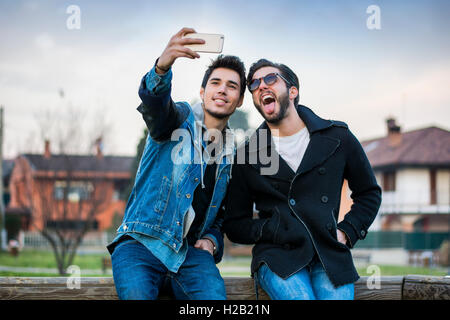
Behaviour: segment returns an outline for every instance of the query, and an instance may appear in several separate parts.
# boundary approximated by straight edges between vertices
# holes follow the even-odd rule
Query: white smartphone
[[[185,46],[196,52],[220,53],[223,51],[224,35],[218,34],[195,33],[186,34],[186,35],[183,37],[192,38],[196,38],[205,40],[205,44],[201,44],[185,45]]]

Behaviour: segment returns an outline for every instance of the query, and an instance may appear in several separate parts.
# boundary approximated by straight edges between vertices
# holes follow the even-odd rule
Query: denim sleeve
[[[171,86],[172,72],[170,69],[165,75],[158,75],[154,67],[142,78],[139,90],[139,96],[142,102],[136,109],[141,113],[149,131],[150,136],[156,141],[161,142],[170,139],[172,132],[179,127],[186,118],[187,114],[181,110],[171,98]]]
[[[147,90],[149,90],[153,95],[157,95],[163,93],[168,90],[170,89],[172,77],[172,71],[170,68],[169,71],[162,75],[157,74],[154,66],[145,76],[145,82]]]
[[[226,196],[225,196],[219,209],[215,220],[211,227],[208,230],[207,229],[203,238],[208,238],[215,242],[216,246],[216,251],[214,255],[215,262],[216,264],[220,262],[223,256],[224,250],[224,238],[222,228],[224,217],[224,206],[226,202]]]

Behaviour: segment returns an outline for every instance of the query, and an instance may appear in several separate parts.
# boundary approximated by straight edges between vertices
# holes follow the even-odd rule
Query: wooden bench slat
[[[405,277],[403,289],[403,300],[450,300],[450,276],[444,277],[420,276],[410,275]]]
[[[376,287],[370,290],[369,285],[375,285],[375,283],[372,283],[372,278],[366,276],[360,278],[355,284],[355,300],[402,300],[402,294],[403,276],[387,276],[381,277],[378,290]]]
[[[68,277],[0,277],[0,299],[20,299],[69,300],[73,299],[82,300],[117,300],[113,277],[80,277],[80,289],[69,289],[67,285]],[[373,278],[367,277],[361,277],[355,284],[355,300],[390,300],[413,299],[443,299],[450,300],[450,277],[414,276],[396,276],[386,277],[380,277],[380,288],[368,289]],[[228,300],[255,300],[256,298],[253,279],[248,277],[224,277]],[[270,299],[265,292],[259,287],[259,299],[264,300]],[[165,296],[160,299],[169,299]]]

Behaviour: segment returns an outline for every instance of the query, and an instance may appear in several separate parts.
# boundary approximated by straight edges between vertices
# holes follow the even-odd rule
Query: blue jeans
[[[265,291],[269,295],[272,300],[354,300],[354,284],[352,283],[335,288],[328,277],[320,262],[313,262],[296,273],[286,279],[280,277],[270,270],[266,264],[262,264],[255,275],[259,284]]]
[[[186,258],[177,273],[170,272],[144,245],[133,239],[128,239],[120,242],[115,248],[112,254],[112,267],[114,280],[119,299],[124,300],[156,300],[160,290],[165,282],[169,284],[176,299],[183,300],[222,300],[226,299],[226,295],[224,282],[215,264],[213,256],[209,252],[189,246]]]

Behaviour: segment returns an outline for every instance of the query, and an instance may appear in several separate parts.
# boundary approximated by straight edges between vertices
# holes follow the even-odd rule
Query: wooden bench
[[[35,299],[44,300],[117,300],[117,296],[112,277],[79,277],[79,288],[74,288],[74,278],[66,277],[0,277],[0,299],[31,300]],[[355,283],[355,300],[450,300],[450,277],[407,275],[409,276],[382,276],[379,283],[379,289],[373,287],[372,279],[368,277],[362,277]],[[224,277],[228,300],[256,300],[253,278],[246,277]],[[270,299],[263,290],[259,288],[259,299],[264,300]],[[164,296],[160,299],[171,299]]]

